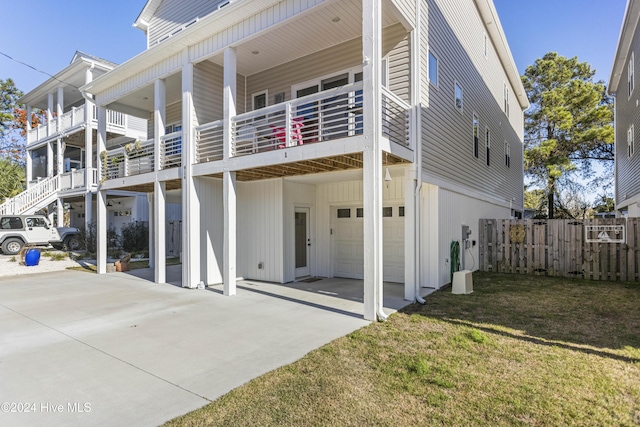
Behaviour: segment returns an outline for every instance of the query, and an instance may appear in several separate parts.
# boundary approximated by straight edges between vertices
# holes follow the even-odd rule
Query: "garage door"
[[[337,207],[332,209],[333,267],[333,276],[340,277],[362,279],[364,271],[363,257],[363,209],[359,207]],[[397,205],[388,205],[383,208],[383,281],[404,283],[404,207]]]

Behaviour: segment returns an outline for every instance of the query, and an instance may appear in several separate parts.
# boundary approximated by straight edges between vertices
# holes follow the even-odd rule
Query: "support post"
[[[236,281],[237,277],[236,266],[237,247],[236,238],[237,237],[236,226],[237,217],[236,216],[237,201],[236,184],[236,172],[224,171],[223,176],[224,218],[224,243],[223,241],[224,250],[223,291],[224,295],[231,296],[236,294]]]
[[[420,239],[415,226],[415,192],[417,184],[415,166],[411,165],[405,169],[404,202],[404,252],[405,256],[404,287],[404,299],[410,301],[416,300],[416,277],[415,273],[416,269],[414,253],[416,241]]]
[[[27,189],[31,187],[30,183],[33,179],[33,167],[32,156],[32,152],[31,150],[27,150],[26,155],[26,185]]]
[[[231,120],[236,114],[237,63],[236,56],[236,52],[235,48],[227,47],[224,52],[223,99],[223,112],[224,116],[223,139],[223,158],[226,160],[232,156],[232,124]]]
[[[102,274],[106,273],[107,252],[107,229],[108,225],[107,210],[107,196],[106,191],[99,191],[97,194],[97,222],[96,226],[97,242],[97,270],[98,274]],[[100,153],[106,149],[106,138],[107,134],[106,129],[106,107],[99,106],[97,110],[98,121],[97,142],[97,152]],[[97,161],[99,170],[102,170],[102,159],[99,155]]]
[[[192,166],[195,160],[193,114],[193,65],[189,60],[189,52],[187,48],[183,52],[182,81],[182,165],[183,170],[182,191],[183,212],[182,233],[182,246],[183,250],[182,259],[182,287],[195,288],[200,280],[200,204],[197,189],[197,178],[192,176]]]
[[[153,269],[155,268],[155,253],[154,249],[155,243],[154,234],[155,212],[154,208],[155,204],[154,199],[154,193],[147,193],[148,206],[149,212],[149,220],[148,224],[149,234],[149,240],[148,244],[149,252],[149,267]]]
[[[47,122],[46,127],[47,125],[47,135],[48,137],[52,135],[54,131],[53,132],[54,126],[53,116],[54,106],[54,93],[48,93],[47,100],[47,109],[45,113]]]
[[[59,132],[63,131],[62,130],[62,121],[64,105],[64,88],[61,86],[57,88],[56,109],[58,129]]]
[[[165,217],[166,199],[166,183],[157,181],[154,184],[154,220],[153,224],[154,246],[154,277],[156,283],[166,283],[166,221]]]
[[[53,175],[53,164],[54,166],[53,149],[52,142],[50,141],[51,142],[47,142],[47,177],[52,177]]]
[[[87,99],[85,99],[85,115],[84,120],[85,128],[84,132],[85,158],[84,166],[85,170],[85,186],[86,190],[85,199],[85,230],[89,231],[93,219],[92,198],[93,200],[92,192],[94,191],[93,184],[93,131],[93,103]],[[93,79],[92,66],[85,71],[85,84],[91,83]],[[98,176],[100,176],[100,172],[99,170]]]
[[[364,319],[373,321],[386,319],[382,308],[383,294],[383,274],[382,197],[382,152],[380,147],[381,127],[381,39],[381,0],[363,1],[362,20],[363,76],[363,115],[364,135],[369,141],[363,153],[363,172],[364,216],[363,220],[364,234]]]
[[[165,135],[166,125],[166,81],[162,79],[157,79],[154,83],[154,160],[154,169],[157,171],[162,170],[163,152],[161,144],[161,138]]]

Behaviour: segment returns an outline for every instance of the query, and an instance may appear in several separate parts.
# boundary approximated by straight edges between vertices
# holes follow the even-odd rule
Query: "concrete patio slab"
[[[224,297],[216,286],[205,290],[188,290],[175,286],[154,284],[140,276],[148,274],[147,270],[132,274],[117,273],[102,275],[70,271],[0,278],[0,425],[36,426],[101,425],[156,425],[204,405],[236,387],[264,373],[297,360],[308,352],[367,324],[362,318],[361,282],[326,279],[319,282],[282,285],[248,281],[239,283],[237,297]],[[399,303],[389,290],[390,304]],[[179,266],[168,268],[174,277]]]

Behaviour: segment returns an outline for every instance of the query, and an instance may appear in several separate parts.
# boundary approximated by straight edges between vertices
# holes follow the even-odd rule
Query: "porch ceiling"
[[[252,181],[266,179],[298,176],[330,172],[356,170],[363,168],[363,156],[361,152],[351,154],[307,160],[296,162],[262,167],[237,171],[236,178],[239,181]],[[383,166],[406,163],[406,161],[393,155],[384,155],[383,160]],[[212,177],[218,178],[222,178],[222,174],[213,174]]]
[[[128,191],[146,193],[154,193],[154,183],[148,183],[118,188],[117,191]],[[179,178],[175,180],[164,181],[166,184],[166,191],[175,190],[180,190],[181,188],[182,182]]]
[[[240,75],[249,76],[274,67],[353,39],[361,37],[362,25],[362,0],[341,0],[329,2],[326,6],[321,6],[301,16],[249,40],[237,46],[237,70]],[[382,16],[382,24],[383,28],[400,22],[399,13],[390,1],[383,1]],[[223,55],[218,55],[210,60],[223,67]]]

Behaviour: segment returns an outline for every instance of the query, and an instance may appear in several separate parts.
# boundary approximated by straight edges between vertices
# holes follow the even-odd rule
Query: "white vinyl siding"
[[[151,48],[155,43],[180,29],[197,18],[202,18],[212,12],[217,10],[219,5],[229,2],[226,0],[210,0],[206,1],[196,0],[163,0],[149,22],[148,37],[148,44]]]
[[[523,144],[523,113],[516,104],[510,111],[509,117],[505,119],[504,106],[504,85],[506,81],[511,96],[514,92],[489,36],[488,41],[488,57],[483,56],[482,39],[486,30],[473,0],[462,0],[455,2],[440,0],[426,0],[427,7],[421,7],[421,54],[423,62],[421,89],[422,120],[422,159],[425,182],[457,188],[462,187],[500,201],[513,200],[513,206],[523,206],[523,178],[522,174]],[[464,90],[464,109],[462,114],[455,108],[450,90],[436,90],[429,82],[427,69],[429,50],[441,54],[438,66],[438,88],[453,88],[456,81]],[[489,158],[490,167],[486,166],[486,127],[489,131],[490,140],[511,142],[511,167],[506,167],[503,161]],[[468,156],[470,149],[470,127],[474,121],[474,112],[482,126],[479,132],[479,162],[473,154]]]

